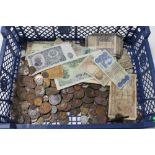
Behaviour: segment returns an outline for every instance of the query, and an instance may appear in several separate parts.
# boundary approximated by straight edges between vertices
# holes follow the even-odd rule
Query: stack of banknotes
[[[56,87],[59,90],[81,83],[93,83],[98,84],[104,86],[109,86],[110,88],[108,116],[111,119],[115,118],[116,114],[120,114],[127,117],[128,120],[136,120],[137,116],[137,105],[136,74],[133,74],[133,68],[131,60],[129,55],[127,49],[123,48],[123,38],[114,34],[93,34],[95,35],[88,36],[85,40],[85,46],[83,46],[77,41],[62,41],[61,39],[57,39],[53,42],[54,41],[35,41],[27,43],[27,48],[24,55],[32,72],[32,76],[35,76],[40,73],[46,75],[55,81]]]

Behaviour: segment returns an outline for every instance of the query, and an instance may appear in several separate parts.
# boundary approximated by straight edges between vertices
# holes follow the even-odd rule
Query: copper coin
[[[35,94],[35,90],[31,88],[27,87],[25,87],[25,89],[28,93],[32,93]]]
[[[71,106],[72,104],[72,108],[76,108],[81,106],[82,104],[82,100],[78,99],[73,99],[72,102]]]
[[[57,106],[58,110],[62,111],[66,109],[68,104],[66,101],[65,103],[62,99],[62,102],[58,105]]]
[[[63,120],[59,120],[60,125],[67,125],[69,122],[69,118],[67,116],[67,118]]]
[[[93,105],[89,108],[89,114],[90,118],[95,117],[97,116],[96,111],[96,107],[97,106]]]
[[[62,97],[64,102],[68,102],[72,100],[74,95],[72,94],[62,94]]]
[[[58,120],[65,120],[67,117],[67,113],[65,112],[59,112],[58,115]]]
[[[66,112],[71,110],[71,106],[72,107],[70,102],[67,102],[67,106],[64,110],[65,112],[66,110]]]
[[[27,95],[27,101],[31,103],[32,105],[34,102],[34,98],[37,96],[33,93],[29,92]]]
[[[96,96],[94,100],[96,104],[103,105],[107,105],[106,98],[105,98],[102,96],[97,96],[97,98]]]
[[[79,91],[75,91],[74,94],[74,98],[79,99],[83,98],[85,94],[84,89],[80,89]]]
[[[40,113],[42,114],[46,114],[50,112],[52,107],[51,106],[48,102],[44,102],[44,104],[43,102],[39,108]]]
[[[87,97],[86,94],[82,100],[84,103],[90,104],[94,102],[94,98]]]
[[[23,101],[22,103],[21,101],[21,106],[22,114],[27,114],[28,113],[28,109],[31,104],[27,101]],[[19,106],[18,105],[18,107],[19,107]]]
[[[30,66],[29,69],[29,74],[31,74],[31,75],[36,72],[36,68],[34,66]]]
[[[53,80],[51,80],[51,87],[56,87],[55,81]]]
[[[45,90],[43,86],[36,86],[35,90],[36,96],[44,96],[45,92]]]
[[[36,86],[35,81],[34,83],[33,77],[27,76],[25,76],[23,80],[24,86],[31,88],[35,88]]]
[[[95,97],[95,94],[93,89],[88,87],[88,88],[85,89],[85,94],[86,96],[91,98]]]
[[[81,85],[75,85],[74,88],[77,92],[78,91],[81,89]]]
[[[76,116],[80,114],[81,112],[80,108],[74,108],[76,109],[72,109],[70,112],[70,113],[72,116]]]
[[[57,95],[50,95],[49,98],[49,102],[50,104],[55,105],[59,104],[61,101],[61,97],[58,93]]]
[[[49,76],[48,72],[44,71],[43,70],[42,75],[44,78],[48,78]]]
[[[99,125],[100,124],[105,124],[107,122],[107,118],[106,115],[100,115],[98,118]]]
[[[41,105],[43,100],[42,97],[38,96],[34,98],[34,105],[39,106]]]
[[[50,86],[50,79],[46,78],[44,78],[43,81],[43,87],[46,88]]]
[[[96,90],[100,89],[102,86],[99,84],[95,84],[91,83],[90,86],[92,88]]]
[[[39,115],[40,117],[39,109],[34,105],[30,105],[30,106],[28,110],[28,114],[31,118],[33,120],[38,119]]]
[[[98,116],[102,115],[106,115],[106,111],[105,107],[101,106],[98,105],[96,108],[96,113]]]

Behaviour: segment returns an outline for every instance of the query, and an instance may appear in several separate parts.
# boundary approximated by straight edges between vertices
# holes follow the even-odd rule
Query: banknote
[[[36,53],[33,53],[29,55],[27,55],[27,59],[29,66],[32,66],[36,68],[36,72],[33,74],[36,74],[47,69],[54,67],[63,63],[71,60],[75,58],[76,56],[73,49],[69,43],[64,43],[62,44],[56,45],[52,47],[41,51]]]
[[[97,66],[110,78],[117,87],[121,89],[122,88],[129,82],[130,78],[130,76],[120,64],[111,56],[107,50],[99,50],[101,51],[94,56],[94,61]]]
[[[92,54],[86,57],[79,66],[79,71],[80,69],[84,71],[91,76],[99,83],[104,86],[107,85],[108,81],[109,83],[109,77],[96,65],[93,61],[94,57],[96,53]]]
[[[100,84],[100,82],[99,82],[94,78],[90,79],[83,82],[88,83]]]
[[[126,69],[130,69],[134,67],[133,66],[130,58],[128,54],[127,49],[124,49],[123,52],[122,56],[118,61],[118,62],[122,67]]]
[[[54,41],[36,41],[28,42],[27,45],[26,51],[26,55],[28,55],[35,52],[39,52],[40,51],[51,47],[55,45],[63,43],[63,41],[62,40],[58,38],[59,39],[57,39]]]
[[[89,48],[96,49],[104,49],[108,50],[109,53],[115,57],[116,57],[120,58],[122,54],[123,50],[123,39],[115,34],[93,34],[95,35],[88,36],[86,39],[86,44]]]
[[[86,56],[81,56],[69,62],[63,64],[63,68],[64,76],[61,78],[55,79],[56,86],[58,90],[63,89],[70,86],[92,79],[92,77],[82,70],[78,68],[79,64],[83,61]]]
[[[109,103],[108,117],[111,119],[116,118],[114,117],[118,114],[120,114],[124,116],[128,116],[127,120],[136,120],[137,116],[137,99],[136,76],[135,74],[131,74],[131,80],[127,83],[128,84],[121,89],[118,89],[115,85],[115,84],[111,82],[110,90]]]

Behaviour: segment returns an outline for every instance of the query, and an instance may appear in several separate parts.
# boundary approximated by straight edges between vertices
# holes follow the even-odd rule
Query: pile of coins
[[[14,96],[12,100],[11,110],[11,114],[12,118],[15,123],[36,124],[52,123],[61,124],[69,124],[69,121],[72,125],[72,120],[69,118],[76,117],[80,117],[79,124],[103,124],[107,122],[108,101],[109,95],[109,86],[104,87],[98,84],[88,83],[81,83],[61,90],[57,90],[55,83],[53,79],[49,79],[47,72],[43,72],[34,76],[31,75],[36,71],[33,67],[29,67],[26,60],[21,62],[18,76],[16,82],[14,90]]]

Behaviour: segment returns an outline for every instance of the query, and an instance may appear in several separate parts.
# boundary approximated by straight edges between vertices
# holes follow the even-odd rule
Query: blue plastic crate
[[[27,27],[19,26],[16,27],[12,26],[6,27],[2,27],[3,41],[0,56],[0,123],[0,128],[146,128],[155,126],[155,122],[152,121],[152,116],[155,115],[155,71],[151,53],[150,48],[148,41],[148,38],[150,34],[150,29],[146,26],[139,26],[135,27],[131,26],[90,26],[51,26],[25,26]],[[137,73],[137,77],[138,105],[141,110],[143,114],[143,118],[141,121],[134,123],[127,123],[123,124],[119,123],[109,123],[101,125],[80,125],[79,117],[73,118],[71,116],[70,120],[69,125],[60,125],[56,124],[40,125],[15,124],[11,121],[10,110],[11,98],[13,95],[12,91],[14,82],[17,74],[20,60],[21,51],[25,42],[30,41],[53,41],[57,38],[61,38],[63,40],[78,40],[84,42],[86,36],[93,34],[94,33],[103,33],[107,34],[112,33],[116,33],[119,35],[124,37],[124,47],[128,49],[130,55],[134,66],[134,72]]]

